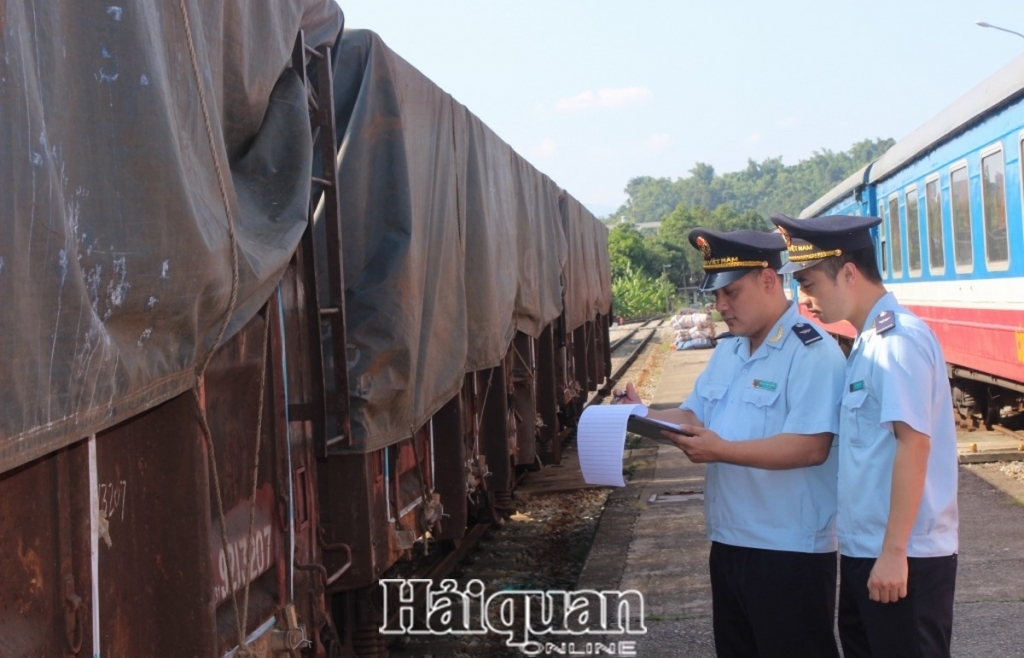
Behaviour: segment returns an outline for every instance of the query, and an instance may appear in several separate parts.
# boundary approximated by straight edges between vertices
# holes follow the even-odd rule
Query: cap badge
[[[791,237],[785,227],[781,226],[776,227],[783,238],[783,239],[787,248],[788,249],[792,247]]]
[[[706,239],[699,235],[696,239],[696,243],[703,255],[705,260],[710,259],[712,255],[712,251],[711,246]]]

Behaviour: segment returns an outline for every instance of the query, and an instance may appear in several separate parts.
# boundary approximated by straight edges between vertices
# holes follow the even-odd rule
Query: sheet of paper
[[[624,486],[622,459],[625,445],[626,425],[631,415],[647,416],[647,407],[642,404],[616,404],[587,407],[581,416],[577,429],[577,443],[582,474],[587,483],[614,486]]]

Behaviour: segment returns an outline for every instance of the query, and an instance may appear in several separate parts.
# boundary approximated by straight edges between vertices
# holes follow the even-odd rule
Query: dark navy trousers
[[[867,582],[876,559],[842,556],[840,560],[840,592],[838,628],[845,658],[949,658],[957,559],[955,555],[930,558],[908,558],[908,596],[893,603],[872,602],[868,596]]]
[[[805,553],[748,548],[713,542],[709,559],[713,601],[713,624],[716,653],[719,658],[839,658],[833,630],[836,606],[837,553]]]

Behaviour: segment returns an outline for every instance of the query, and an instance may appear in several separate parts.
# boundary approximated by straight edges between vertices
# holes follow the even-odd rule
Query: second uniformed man
[[[831,216],[801,221],[773,214],[772,221],[790,238],[790,261],[783,270],[794,272],[809,312],[826,324],[846,319],[858,332],[847,366],[843,390],[839,435],[838,529],[841,579],[838,626],[845,658],[949,657],[958,548],[957,463],[955,426],[946,364],[938,340],[927,324],[898,303],[882,284],[870,230],[882,221],[877,217]],[[806,241],[799,248],[794,239]]]

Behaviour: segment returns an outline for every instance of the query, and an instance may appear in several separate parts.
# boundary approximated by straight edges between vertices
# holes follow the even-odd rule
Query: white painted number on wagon
[[[247,550],[250,542],[248,536],[229,542],[227,558],[223,549],[220,550],[218,563],[220,579],[216,587],[216,596],[219,601],[229,595],[228,570],[230,566],[231,581],[236,591],[271,567],[272,558],[271,543],[271,527],[269,524],[255,531],[252,540],[252,552],[248,578],[242,579],[242,573],[245,567]]]
[[[127,484],[126,480],[112,482],[99,484],[99,510],[102,518],[109,519],[113,517],[119,513],[119,520],[123,521],[125,508]]]

